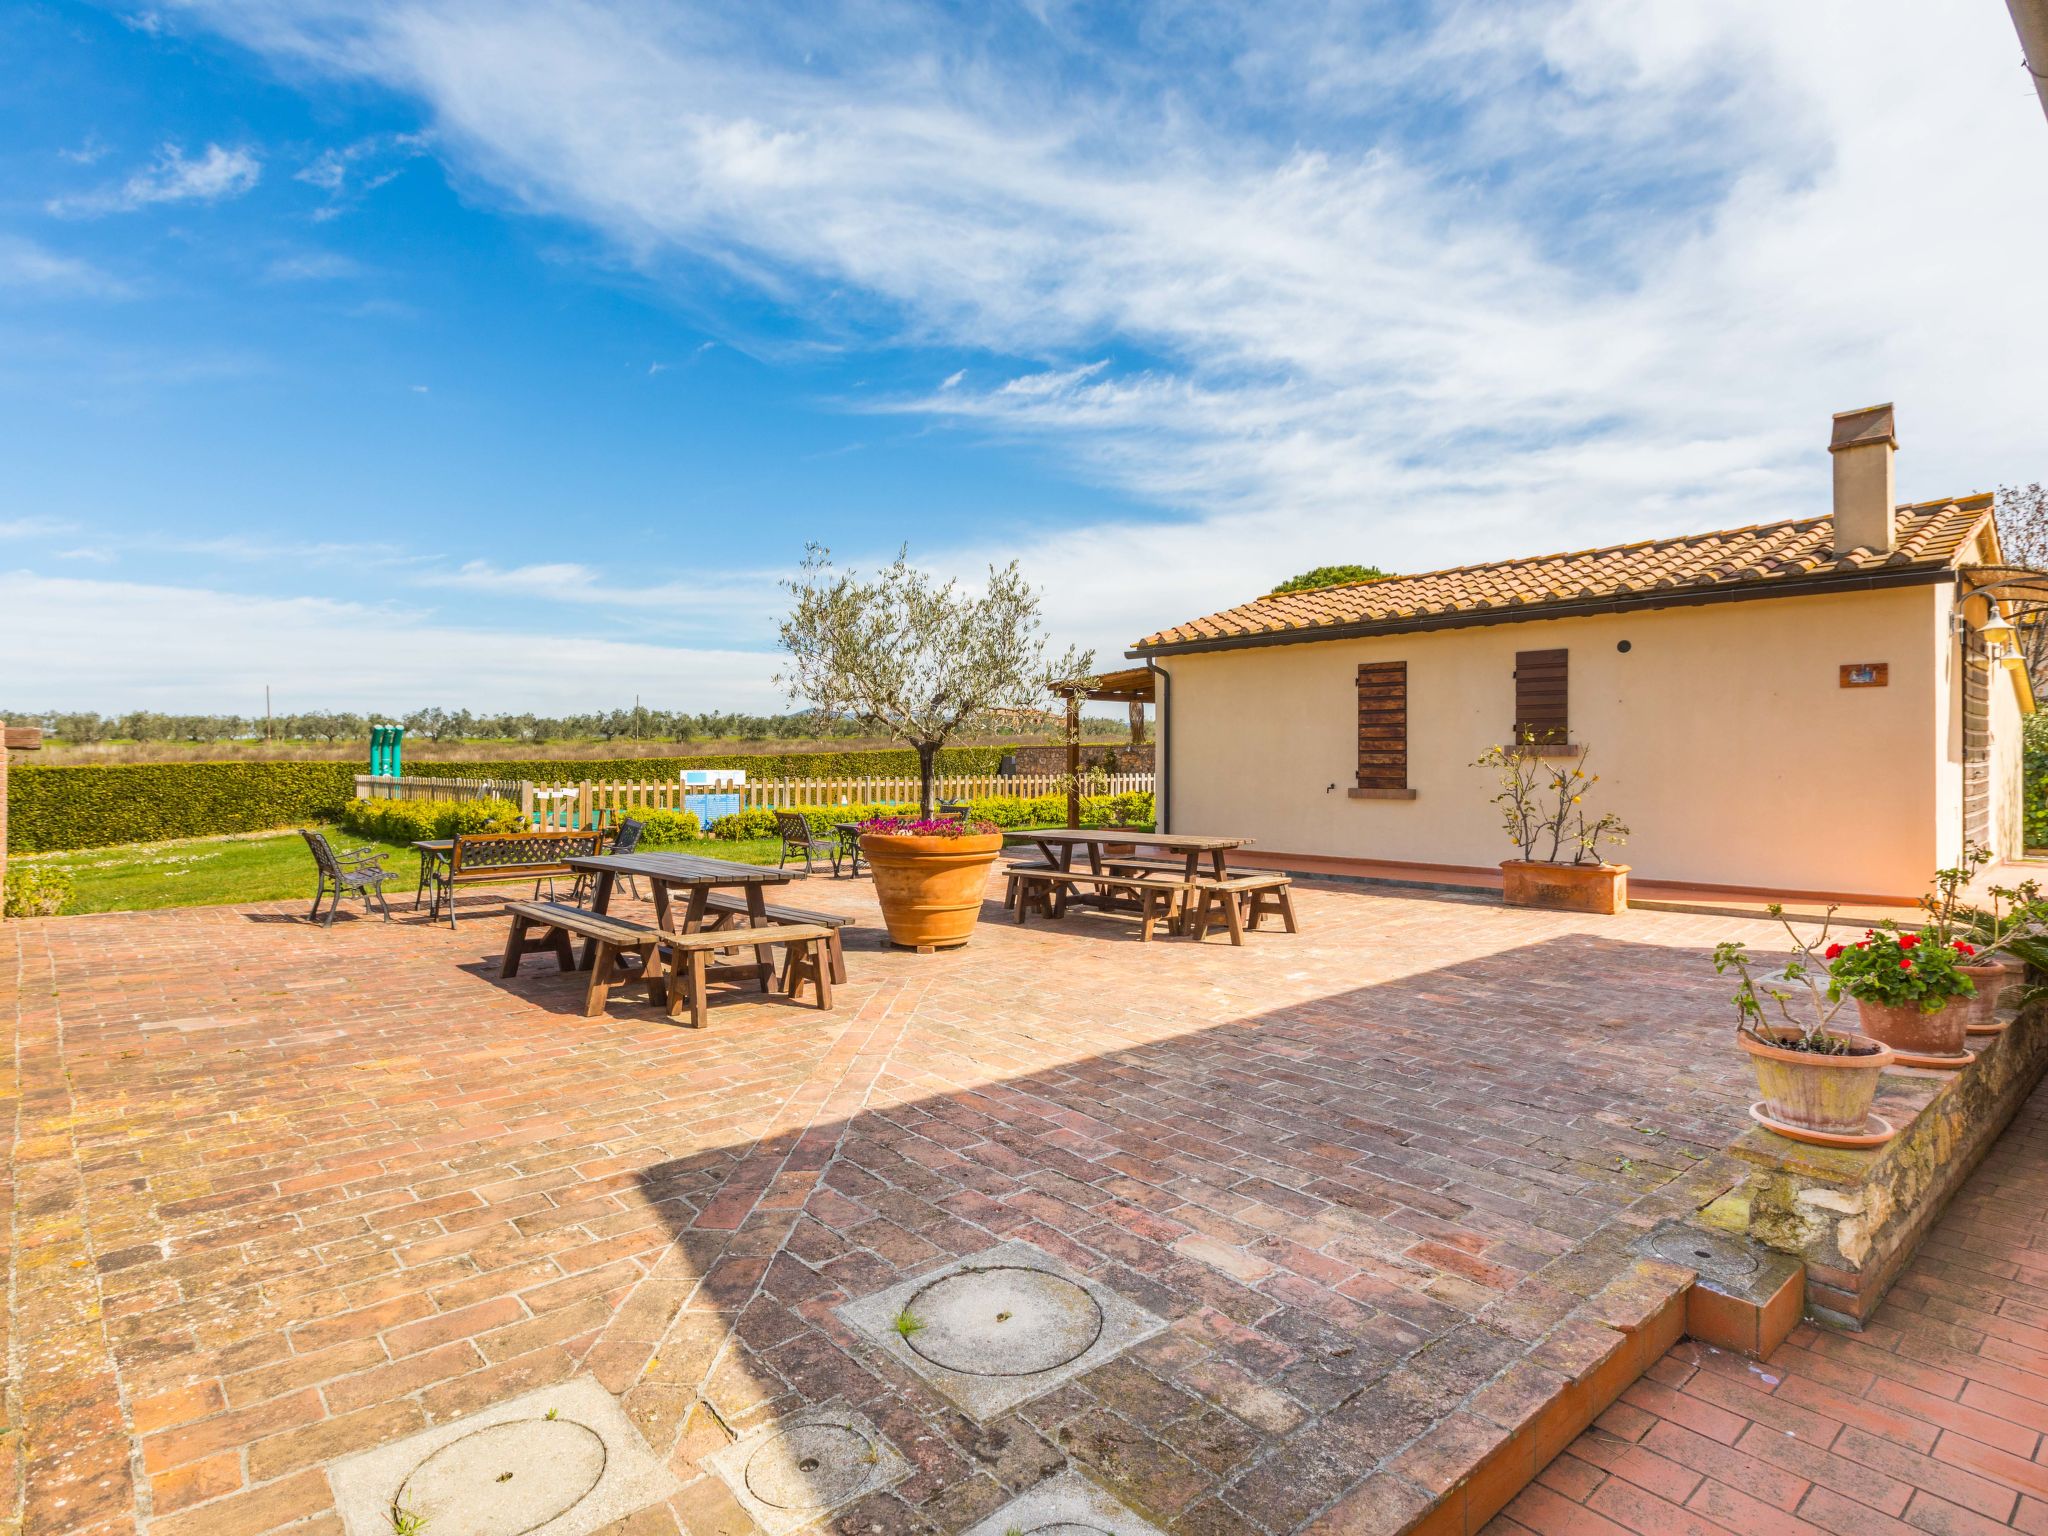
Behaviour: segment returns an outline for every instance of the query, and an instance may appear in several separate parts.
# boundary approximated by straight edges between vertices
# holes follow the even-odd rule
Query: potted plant
[[[1936,938],[1943,943],[1966,941],[1975,948],[1957,968],[1974,983],[1975,993],[1961,1004],[1967,1034],[1996,1034],[2005,1028],[1998,1015],[2007,990],[2023,979],[2027,962],[2020,950],[2038,953],[2048,929],[2038,882],[2026,881],[2012,887],[1993,886],[1988,889],[1989,908],[1966,904],[1962,893],[1979,868],[1993,860],[1990,851],[1974,845],[1966,848],[1961,866],[1935,871],[1933,891],[1920,900]]]
[[[1796,1139],[1826,1142],[1871,1135],[1871,1107],[1883,1069],[1896,1061],[1895,1053],[1884,1043],[1831,1028],[1844,1000],[1834,990],[1827,961],[1785,921],[1779,906],[1768,909],[1786,928],[1794,954],[1777,974],[1759,983],[1744,943],[1725,941],[1715,948],[1713,962],[1717,974],[1734,970],[1740,981],[1733,999],[1738,1013],[1737,1044],[1751,1059],[1762,1100],[1755,1111],[1771,1128]],[[1825,945],[1828,931],[1824,924],[1819,941]]]
[[[1501,809],[1504,828],[1521,857],[1502,862],[1504,900],[1510,905],[1606,914],[1626,908],[1628,865],[1609,863],[1601,857],[1600,844],[1625,842],[1629,829],[1611,812],[1592,818],[1583,806],[1584,796],[1599,779],[1584,772],[1585,753],[1560,767],[1525,744],[1491,746],[1475,764],[1495,771],[1502,789],[1491,801]]]
[[[891,942],[925,953],[967,943],[978,920],[990,869],[1005,842],[1001,830],[991,822],[948,819],[910,819],[882,817],[858,823],[860,848],[868,861]]]
[[[1085,676],[1092,669],[1093,653],[1070,650],[1049,666],[1037,592],[1023,579],[1016,562],[991,570],[980,593],[963,591],[955,581],[940,581],[909,565],[905,549],[870,581],[833,568],[828,550],[811,544],[799,578],[785,583],[795,601],[779,632],[791,669],[777,678],[793,699],[808,702],[821,723],[846,719],[906,742],[918,752],[921,817],[933,817],[936,757],[947,741],[963,731],[998,728],[1008,719],[1046,704],[1054,681]]]
[[[1974,983],[1960,969],[1976,952],[1975,946],[1962,939],[1942,940],[1931,926],[1912,933],[1886,923],[1852,944],[1832,944],[1823,952],[1829,966],[1831,1000],[1855,999],[1863,1033],[1905,1057],[1965,1058],[1966,1011],[1962,1004],[1976,993]]]

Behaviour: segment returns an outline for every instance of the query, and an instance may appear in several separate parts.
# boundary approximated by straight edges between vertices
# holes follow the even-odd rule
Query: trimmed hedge
[[[1066,813],[1065,795],[1050,795],[1037,797],[988,797],[968,801],[968,819],[990,822],[1002,828],[1063,826]],[[1109,796],[1083,796],[1080,806],[1081,825],[1088,827],[1150,824],[1154,817],[1154,796],[1147,791]],[[815,836],[829,837],[836,824],[890,815],[915,814],[916,804],[894,804],[809,806],[789,807],[807,817]],[[755,807],[715,821],[710,834],[719,839],[743,839],[775,836],[775,810]]]
[[[351,833],[399,844],[433,838],[448,838],[463,834],[517,832],[526,829],[517,805],[499,797],[485,797],[461,802],[374,799],[349,801],[341,810],[339,820]]]
[[[13,852],[41,852],[256,831],[334,819],[352,799],[356,763],[252,762],[47,766],[10,765],[8,780],[8,847]]]
[[[734,768],[746,770],[750,781],[871,776],[915,776],[919,770],[916,751],[907,748],[766,755],[724,754],[694,756],[478,761],[437,760],[407,752],[403,765],[411,775],[532,780],[535,784],[556,785],[613,780],[674,782],[682,769]],[[1010,746],[947,748],[938,753],[936,771],[942,774],[993,774]]]
[[[16,853],[44,852],[254,831],[336,820],[353,803],[354,779],[367,764],[259,761],[51,766],[12,764],[8,776],[7,846]],[[609,780],[673,782],[681,768],[745,768],[751,778],[840,778],[871,775],[910,776],[917,774],[916,753],[908,748],[873,751],[588,760],[446,761],[409,757],[407,772],[422,776],[526,779],[545,786]],[[937,757],[940,773],[993,773],[1008,747],[948,748]]]

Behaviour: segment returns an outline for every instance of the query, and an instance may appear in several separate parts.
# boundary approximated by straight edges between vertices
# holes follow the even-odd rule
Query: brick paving
[[[504,923],[476,896],[460,929],[345,919],[323,933],[285,907],[88,916],[0,927],[0,1025],[14,1037],[4,1207],[12,1231],[0,1533],[339,1536],[325,1464],[579,1372],[613,1390],[684,1486],[615,1536],[753,1529],[702,1460],[766,1419],[836,1401],[870,1418],[915,1469],[906,1481],[838,1512],[835,1532],[957,1532],[1067,1464],[1174,1533],[1393,1530],[1612,1342],[1643,1275],[1627,1244],[1738,1179],[1723,1154],[1753,1095],[1705,952],[1722,936],[1769,943],[1764,924],[1659,912],[1579,919],[1442,896],[1304,889],[1301,936],[1139,946],[1119,921],[984,925],[968,950],[923,958],[884,947],[866,884],[813,879],[800,900],[859,914],[837,1011],[720,999],[707,1031],[680,1030],[622,992],[605,1018],[580,1016],[581,984],[536,961],[513,983],[495,977]],[[2043,1504],[1990,1501],[2037,1453],[2014,1404],[2036,1380],[2042,1298],[1957,1287],[2033,1275],[1982,1174],[1868,1341],[1800,1336],[1813,1388],[1771,1391],[1729,1363],[1673,1355],[1513,1509],[1528,1529],[1775,1529],[1770,1520],[1844,1531],[1841,1510],[1910,1521],[1937,1492],[1957,1520],[2038,1522]],[[1169,1321],[1167,1329],[1067,1386],[977,1424],[846,1329],[832,1309],[962,1255],[1023,1238]],[[1781,1434],[1785,1421],[1834,1426],[1825,1442]],[[1821,1391],[1872,1405],[1851,1421]],[[1883,1414],[1931,1426],[1899,1441]]]
[[[2048,1533],[2048,1119],[2048,1085],[2044,1083],[1956,1198],[1866,1329],[1856,1337],[1803,1326],[1761,1365],[1683,1340],[1486,1528],[1485,1536],[1567,1533],[1731,1533],[1735,1536],[1965,1536],[1994,1532]]]

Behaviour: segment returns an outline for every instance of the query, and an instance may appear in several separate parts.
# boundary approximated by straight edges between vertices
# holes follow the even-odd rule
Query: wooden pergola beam
[[[4,882],[7,862],[7,844],[8,752],[41,750],[42,744],[42,731],[35,727],[9,727],[0,721],[0,882]]]

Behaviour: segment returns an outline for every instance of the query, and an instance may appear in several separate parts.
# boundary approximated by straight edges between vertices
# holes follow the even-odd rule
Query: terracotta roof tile
[[[1952,568],[1991,509],[1991,496],[1901,506],[1897,515],[1897,548],[1887,556],[1867,549],[1832,555],[1832,518],[1821,517],[1499,562],[1308,591],[1273,594],[1156,632],[1137,642],[1136,652],[1263,635],[1313,637],[1317,630],[1357,624],[1421,626],[1442,617],[1527,607],[1535,619],[1542,608],[1563,604],[1736,588],[1752,589],[1790,580],[1837,575],[1846,579],[1881,571]]]

